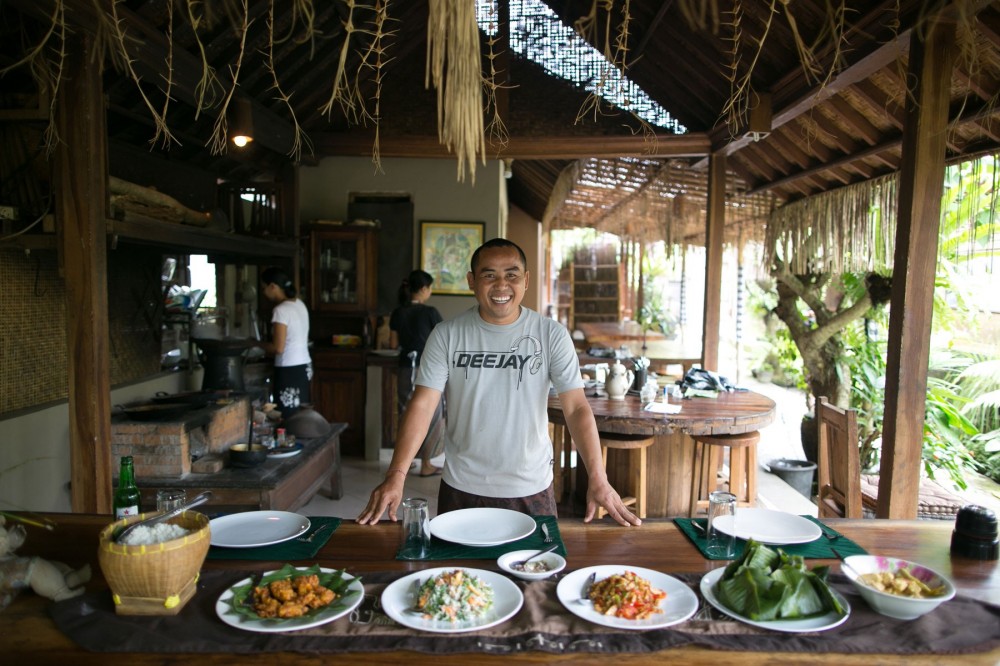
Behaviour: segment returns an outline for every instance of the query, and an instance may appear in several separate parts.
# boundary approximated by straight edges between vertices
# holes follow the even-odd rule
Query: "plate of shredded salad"
[[[699,606],[698,597],[685,583],[676,578],[650,569],[621,565],[603,565],[583,568],[566,575],[559,583],[556,590],[558,599],[571,613],[596,624],[619,629],[642,630],[661,628],[684,622],[695,614]],[[589,603],[578,603],[590,573],[597,573],[589,592]]]
[[[382,593],[381,601],[382,609],[391,619],[404,626],[414,629],[440,633],[457,633],[482,629],[500,624],[516,614],[523,604],[523,595],[519,587],[506,577],[498,573],[477,569],[449,567],[423,570],[405,576],[388,585]],[[411,610],[420,610],[413,614]]]

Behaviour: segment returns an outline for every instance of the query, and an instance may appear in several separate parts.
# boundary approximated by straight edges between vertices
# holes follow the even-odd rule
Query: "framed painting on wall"
[[[458,222],[420,221],[420,268],[433,276],[434,280],[432,287],[434,293],[442,295],[461,295],[466,296],[474,294],[468,287],[466,276],[470,268],[470,261],[473,253],[483,242],[485,223],[479,222]]]

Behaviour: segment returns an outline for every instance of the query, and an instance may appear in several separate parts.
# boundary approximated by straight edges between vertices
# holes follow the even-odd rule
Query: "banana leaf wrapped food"
[[[781,548],[773,549],[753,540],[749,540],[741,558],[729,564],[715,586],[714,593],[723,605],[740,615],[756,621],[792,620],[820,616],[833,612],[844,615],[847,611],[831,591],[826,580],[830,567],[822,566],[808,569],[802,556],[786,554]]]

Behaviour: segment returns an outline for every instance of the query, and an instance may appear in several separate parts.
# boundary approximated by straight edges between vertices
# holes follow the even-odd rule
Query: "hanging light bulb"
[[[249,99],[244,97],[238,97],[234,99],[234,105],[230,114],[230,138],[237,147],[243,148],[249,143],[253,141],[253,118],[252,105]]]

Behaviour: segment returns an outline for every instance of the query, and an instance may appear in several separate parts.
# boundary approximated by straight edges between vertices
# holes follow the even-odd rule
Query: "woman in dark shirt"
[[[413,270],[399,289],[399,306],[391,313],[389,325],[390,329],[390,346],[400,349],[397,387],[398,407],[401,416],[413,391],[413,381],[420,358],[431,330],[443,320],[437,309],[432,306],[424,305],[432,294],[431,285],[434,277],[422,270]],[[420,451],[421,466],[419,475],[425,477],[441,474],[441,470],[433,466],[430,461],[435,454],[443,432],[443,408],[439,405]]]

